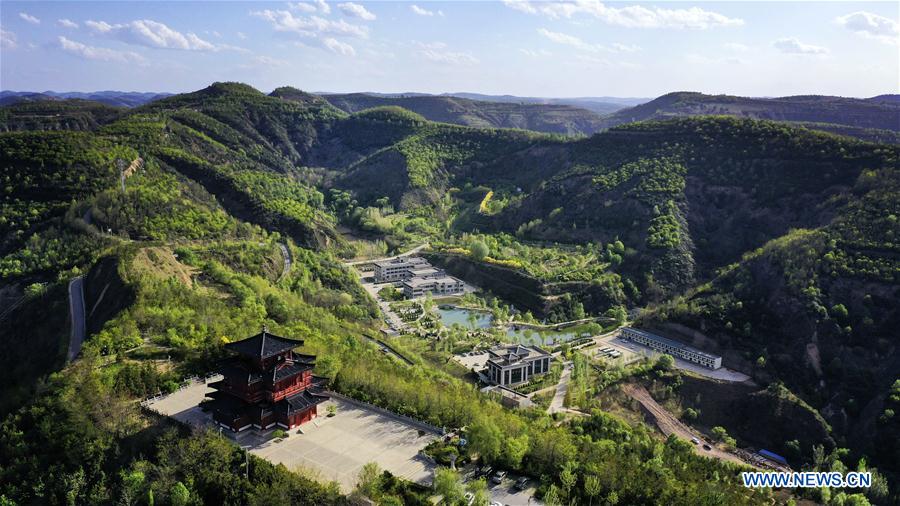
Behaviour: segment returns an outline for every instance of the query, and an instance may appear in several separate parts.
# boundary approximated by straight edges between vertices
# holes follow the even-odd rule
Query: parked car
[[[470,492],[466,492],[464,496],[465,503],[468,505],[472,505],[475,499],[475,498],[474,494]]]
[[[529,482],[528,478],[526,477],[521,477],[515,481],[515,489],[518,491],[522,491],[528,488]]]
[[[691,442],[696,445],[700,443],[699,439],[695,437],[693,437],[692,439],[691,437]]]
[[[703,449],[708,451],[711,450],[711,446],[707,444],[703,444]]]
[[[493,472],[493,468],[489,465],[483,465],[480,470],[480,474],[485,477],[489,477],[492,473]]]
[[[508,472],[501,470],[497,470],[494,474],[491,479],[491,482],[495,484],[501,484],[503,480],[506,476]]]

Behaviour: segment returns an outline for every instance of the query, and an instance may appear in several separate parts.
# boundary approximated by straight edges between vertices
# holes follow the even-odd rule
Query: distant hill
[[[531,130],[540,132],[570,135],[589,135],[601,130],[602,121],[600,115],[589,110],[568,105],[527,103],[497,102],[489,102],[449,96],[408,96],[392,97],[356,93],[340,95],[325,95],[324,99],[345,112],[352,113],[371,108],[387,106],[399,106],[419,114],[429,120],[466,126],[485,128],[514,128]]]
[[[691,92],[676,92],[667,94],[644,104],[618,111],[605,117],[603,126],[607,128],[635,121],[665,119],[676,117],[707,115],[720,115],[781,121],[842,125],[859,128],[900,131],[900,103],[897,95],[886,95],[865,99],[810,95],[773,98],[754,98],[723,95],[708,95]]]
[[[0,131],[45,130],[73,130],[78,131],[95,130],[101,125],[118,118],[125,109],[94,101],[78,99],[62,99],[41,94],[31,94],[0,99]]]
[[[563,98],[529,97],[524,97],[509,95],[492,95],[460,92],[462,93],[446,93],[441,96],[451,96],[476,100],[496,102],[513,103],[538,104],[568,105],[587,109],[600,114],[609,114],[626,107],[631,107],[650,101],[650,98],[614,97],[585,97]]]
[[[0,105],[5,105],[22,100],[32,101],[45,100],[76,99],[89,100],[116,107],[135,107],[172,95],[168,93],[142,92],[101,91],[93,92],[56,92],[52,91],[36,92],[18,92],[5,90],[0,92]]]

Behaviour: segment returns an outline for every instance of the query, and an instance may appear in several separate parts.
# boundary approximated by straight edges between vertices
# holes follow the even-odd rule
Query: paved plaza
[[[249,448],[251,453],[277,464],[282,463],[291,471],[300,467],[318,472],[322,479],[337,481],[344,492],[349,492],[355,487],[360,469],[368,462],[377,462],[380,467],[408,480],[428,484],[432,480],[434,466],[428,459],[419,455],[419,451],[439,436],[429,432],[422,431],[397,417],[376,411],[355,403],[333,398],[319,406],[319,417],[290,431],[288,437],[278,442],[271,439],[271,434],[248,429],[232,437],[238,445]],[[166,396],[144,402],[147,408],[193,426],[215,426],[210,416],[197,406],[210,390],[205,382],[197,382]],[[334,417],[326,417],[328,405],[335,405],[337,412]],[[215,381],[220,378],[214,377],[206,381]]]

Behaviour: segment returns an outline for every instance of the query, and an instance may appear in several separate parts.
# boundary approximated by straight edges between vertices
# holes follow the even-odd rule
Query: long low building
[[[622,336],[627,339],[650,348],[703,366],[712,369],[719,369],[722,365],[722,357],[707,353],[677,341],[648,332],[632,328],[627,327],[622,329]]]
[[[403,282],[403,289],[404,295],[408,298],[414,298],[424,296],[427,292],[436,295],[449,295],[462,293],[464,289],[464,284],[459,280],[440,272],[428,275],[414,277]]]
[[[374,275],[376,283],[381,283],[401,281],[413,277],[415,271],[419,271],[425,269],[432,269],[428,261],[420,257],[403,257],[374,263]]]

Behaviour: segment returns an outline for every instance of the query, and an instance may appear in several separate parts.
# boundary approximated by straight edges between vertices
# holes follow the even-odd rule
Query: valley
[[[344,504],[357,493],[388,503],[425,504],[438,486],[481,494],[488,482],[442,473],[451,462],[470,471],[485,464],[530,478],[534,496],[547,504],[603,499],[614,504],[780,503],[826,500],[820,490],[745,489],[736,478],[751,459],[739,449],[767,449],[784,456],[792,469],[870,469],[880,486],[841,494],[880,504],[896,499],[900,483],[898,385],[900,150],[886,133],[864,141],[797,124],[813,122],[889,131],[898,111],[871,101],[776,100],[779,110],[728,98],[734,107],[679,94],[677,113],[645,104],[611,114],[641,120],[582,125],[571,105],[534,106],[533,117],[521,124],[502,118],[510,104],[486,106],[467,99],[317,95],[282,87],[268,95],[242,83],[220,82],[194,92],[165,96],[126,110],[70,99],[20,102],[0,108],[0,172],[4,181],[0,233],[0,287],[10,308],[0,332],[6,351],[0,358],[3,470],[3,495],[21,503],[103,503],[134,492],[171,502],[178,487],[210,504]],[[428,482],[401,465],[354,462],[352,472],[322,473],[269,456],[304,439],[296,434],[248,456],[214,431],[193,430],[160,416],[149,416],[139,401],[178,392],[193,377],[208,375],[226,358],[225,347],[266,327],[316,358],[314,373],[336,394],[448,432],[422,445],[435,469]],[[466,285],[459,293],[408,298],[396,287],[368,280],[374,262],[415,257]],[[729,381],[692,371],[666,354],[644,351],[614,335],[625,325],[645,329],[722,358]],[[504,390],[484,391],[488,356],[524,361],[548,358],[549,368]],[[713,460],[680,433],[701,435],[716,448]],[[463,120],[434,112],[448,104],[471,110]],[[644,418],[644,408],[669,423],[661,435]],[[618,356],[597,353],[607,345],[620,350]],[[321,439],[336,437],[322,424]]]

